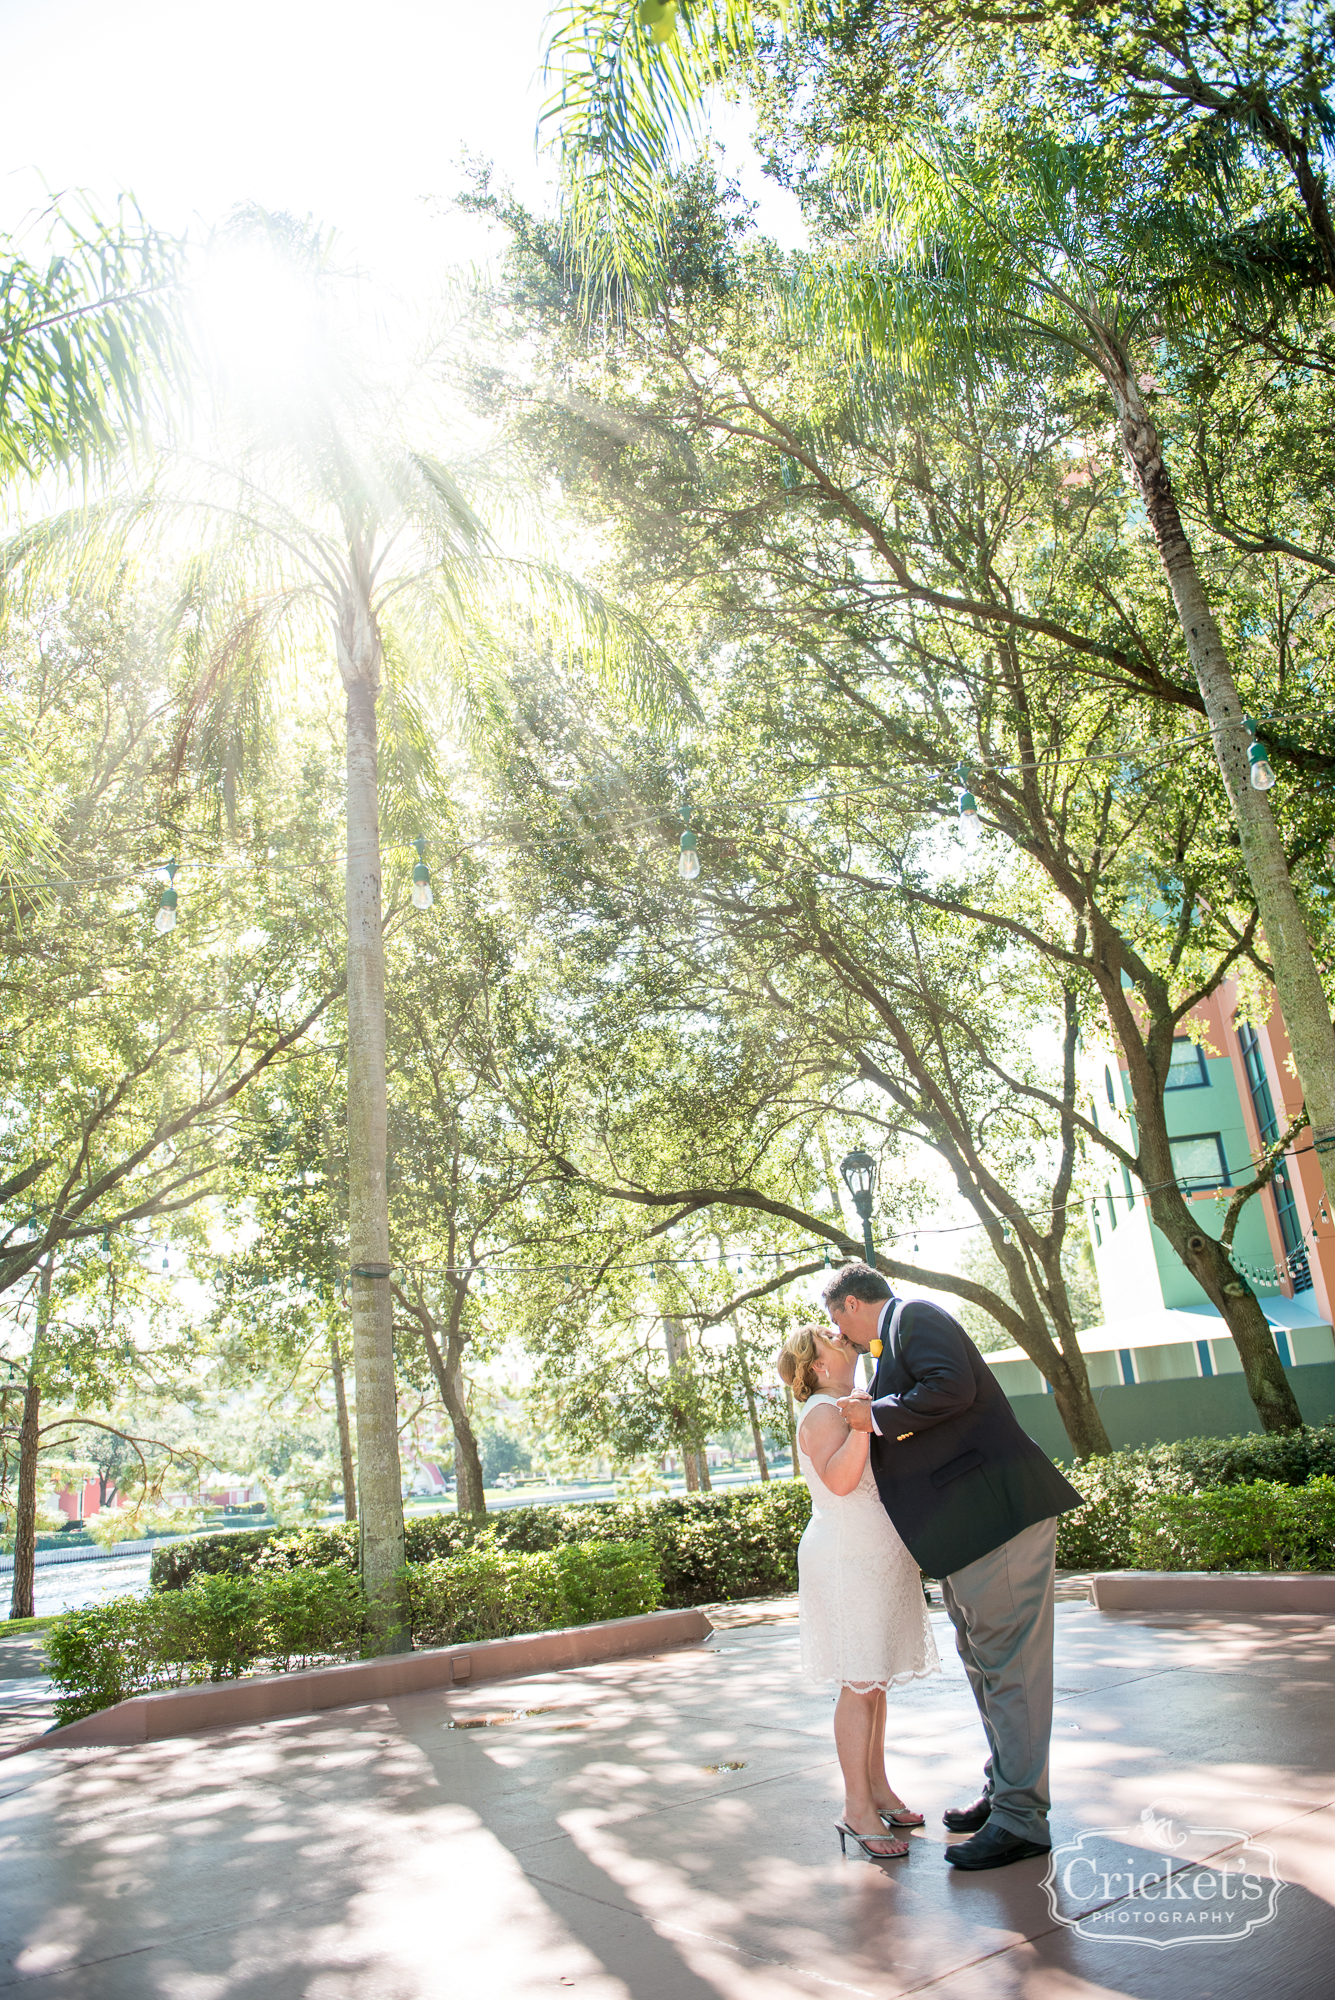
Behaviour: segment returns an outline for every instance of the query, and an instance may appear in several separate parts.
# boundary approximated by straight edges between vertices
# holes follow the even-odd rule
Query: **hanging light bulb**
[[[167,1246],[164,1243],[161,1265],[162,1272],[165,1274],[169,1272],[169,1254]]]
[[[111,1250],[111,1239],[109,1231],[104,1230],[102,1237],[101,1246],[103,1253],[109,1255]]]
[[[1251,739],[1248,750],[1250,783],[1253,789],[1263,792],[1272,788],[1276,782],[1276,775],[1269,761],[1268,747],[1258,736],[1256,721],[1249,715],[1244,715],[1243,722]]]
[[[412,871],[412,902],[415,909],[426,910],[432,907],[433,899],[429,870],[424,858],[425,840],[419,837],[415,842],[418,859]]]
[[[701,864],[697,846],[697,836],[688,826],[681,835],[678,868],[681,879],[685,881],[695,880],[700,874]]]
[[[1250,781],[1252,788],[1262,792],[1267,791],[1276,784],[1276,774],[1268,759],[1268,746],[1260,740],[1253,740],[1249,748]]]
[[[168,882],[161,895],[159,908],[155,918],[155,932],[159,935],[165,935],[175,927],[177,919],[178,894],[174,887],[174,877],[177,871],[177,863],[174,858],[165,863]]]
[[[969,788],[970,774],[967,767],[962,763],[956,768],[956,780],[960,788],[958,797],[959,827],[960,835],[966,846],[972,847],[976,844],[982,829],[979,817],[976,798]]]

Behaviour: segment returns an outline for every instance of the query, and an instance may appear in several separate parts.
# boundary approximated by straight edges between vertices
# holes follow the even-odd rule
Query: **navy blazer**
[[[943,1308],[924,1299],[905,1303],[892,1341],[886,1338],[872,1385],[872,1408],[882,1436],[871,1436],[870,1460],[882,1502],[904,1542],[925,1573],[943,1578],[992,1551],[1027,1526],[1084,1505],[1082,1497],[1020,1425],[1003,1390],[959,1322]],[[887,1336],[896,1310],[893,1302],[882,1323]]]

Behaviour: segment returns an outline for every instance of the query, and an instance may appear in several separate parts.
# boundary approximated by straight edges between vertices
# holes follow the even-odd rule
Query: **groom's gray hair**
[[[837,1309],[851,1298],[872,1302],[883,1301],[893,1295],[892,1287],[880,1273],[862,1261],[853,1261],[836,1271],[823,1285],[821,1298],[828,1311]]]

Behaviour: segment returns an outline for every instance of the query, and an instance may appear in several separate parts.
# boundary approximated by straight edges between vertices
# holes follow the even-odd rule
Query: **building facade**
[[[1093,1387],[1113,1445],[1259,1429],[1232,1338],[1205,1293],[1150,1218],[1143,1192],[1124,1168],[1105,1175],[1089,1201],[1088,1220],[1105,1319],[1079,1336]],[[1277,1002],[1259,1027],[1242,1017],[1237,986],[1229,981],[1194,1013],[1175,1042],[1165,1101],[1174,1167],[1203,1233],[1220,1237],[1229,1190],[1253,1178],[1260,1157],[1288,1127],[1303,1102]],[[1305,1128],[1287,1151],[1271,1186],[1247,1201],[1234,1239],[1233,1260],[1258,1296],[1305,1419],[1315,1423],[1335,1413],[1335,1236],[1310,1135]],[[987,1358],[1031,1433],[1049,1449],[1069,1454],[1069,1445],[1039,1370],[1017,1348]],[[1136,1151],[1127,1071],[1108,1045],[1083,1054],[1080,1079],[1097,1126]]]

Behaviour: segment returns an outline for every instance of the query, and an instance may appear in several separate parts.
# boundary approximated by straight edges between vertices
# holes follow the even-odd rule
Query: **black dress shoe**
[[[946,1859],[952,1866],[971,1871],[1002,1867],[1027,1858],[1049,1855],[1051,1846],[1018,1836],[999,1826],[988,1825],[969,1840],[945,1848]]]
[[[947,1809],[943,1815],[943,1824],[952,1831],[973,1833],[982,1828],[989,1818],[991,1807],[990,1795],[985,1794],[967,1807]]]

